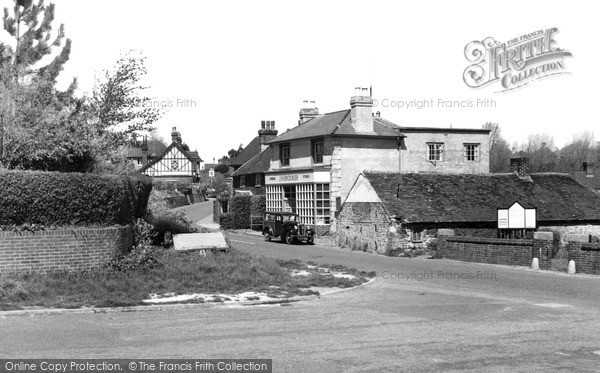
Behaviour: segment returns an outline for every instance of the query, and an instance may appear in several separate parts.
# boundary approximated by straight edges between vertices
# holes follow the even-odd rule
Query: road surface
[[[317,300],[282,306],[199,308],[149,312],[93,314],[67,314],[48,316],[0,317],[0,358],[46,357],[52,358],[272,358],[275,372],[517,371],[600,371],[600,278],[589,276],[571,276],[507,267],[451,261],[393,258],[318,246],[265,243],[261,238],[242,234],[231,234],[229,238],[235,249],[280,258],[294,258],[323,263],[338,263],[378,273],[376,281],[366,286],[321,297]]]

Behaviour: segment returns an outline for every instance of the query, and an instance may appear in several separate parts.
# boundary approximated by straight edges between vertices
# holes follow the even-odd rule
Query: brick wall
[[[589,243],[589,235],[585,235],[577,234],[579,235],[567,235],[566,239],[567,241],[568,260],[572,260],[575,262],[576,272],[581,273],[596,274],[600,274],[600,243]],[[586,239],[581,239],[584,235]]]
[[[96,228],[92,229],[81,228],[63,229],[34,232],[0,232],[0,274],[11,272],[45,272],[55,270],[86,270],[100,268],[110,261],[116,254],[131,249],[134,242],[133,228],[129,227]]]
[[[534,239],[521,239],[521,240],[480,237],[469,237],[438,234],[438,252],[439,256],[449,259],[482,263],[513,265],[530,266],[534,257],[539,259],[540,269],[550,269],[553,244],[552,235],[544,234],[536,235]]]
[[[361,202],[346,203],[338,216],[338,226],[337,237],[338,245],[347,247],[353,249],[380,253],[384,253],[390,243],[389,230],[390,218],[381,203]]]

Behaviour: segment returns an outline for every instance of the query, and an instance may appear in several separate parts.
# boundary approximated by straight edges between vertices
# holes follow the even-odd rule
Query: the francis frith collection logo
[[[570,52],[557,47],[555,38],[558,28],[550,28],[545,30],[541,29],[515,38],[503,43],[498,42],[490,36],[480,41],[471,41],[465,48],[465,57],[472,64],[465,69],[463,76],[464,81],[469,87],[478,88],[497,82],[502,86],[498,92],[506,91],[521,87],[541,78],[566,73],[564,58],[571,56]]]

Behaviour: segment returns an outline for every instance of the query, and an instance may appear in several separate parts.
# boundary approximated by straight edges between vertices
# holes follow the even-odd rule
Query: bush
[[[14,225],[39,224],[48,226],[81,225],[98,225],[129,224],[144,215],[152,187],[150,178],[143,176],[127,176],[31,171],[0,171],[0,225]]]
[[[198,232],[198,228],[191,222],[187,219],[182,211],[167,211],[156,215],[152,214],[147,218],[148,222],[152,225],[155,235],[153,238],[152,243],[156,245],[170,244],[170,238],[168,235],[184,233],[194,233]]]
[[[219,218],[219,222],[220,226],[224,229],[232,229],[234,228],[233,223],[233,215],[230,213],[222,213]]]
[[[238,196],[234,196],[230,201],[230,212],[232,216],[232,221],[233,229],[245,229],[250,228],[251,201],[252,196],[246,195],[242,195]]]
[[[132,249],[127,252],[121,253],[114,258],[108,265],[113,269],[119,271],[146,270],[154,267],[160,262],[160,258],[163,253],[161,249],[153,245],[153,242],[156,238],[156,233],[152,225],[139,218],[134,225],[135,243]]]
[[[251,205],[251,215],[256,216],[260,216],[260,218],[255,220],[254,221],[255,224],[261,224],[262,226],[264,213],[266,210],[266,196],[262,195],[258,195],[256,196],[252,196],[250,201]]]

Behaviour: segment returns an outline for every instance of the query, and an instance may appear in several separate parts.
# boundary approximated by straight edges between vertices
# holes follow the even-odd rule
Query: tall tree
[[[551,135],[543,133],[529,134],[526,143],[520,146],[520,156],[526,157],[529,159],[531,172],[554,172],[558,170],[558,158],[557,151],[558,149],[555,145],[553,137]]]
[[[143,85],[142,81],[147,76],[146,60],[143,56],[131,51],[120,57],[113,69],[105,71],[103,78],[97,81],[92,96],[89,101],[96,121],[95,125],[100,134],[109,135],[115,144],[122,145],[130,141],[138,132],[152,132],[154,129],[153,124],[162,116],[162,110],[154,105],[151,98],[144,94],[149,87]]]
[[[90,135],[85,126],[81,126],[78,120],[83,103],[72,95],[76,87],[75,78],[66,91],[62,92],[55,88],[57,78],[69,57],[72,42],[65,38],[64,27],[62,23],[56,31],[53,27],[55,4],[46,5],[43,0],[33,1],[17,0],[12,10],[4,8],[3,27],[11,40],[0,43],[0,95],[2,96],[0,112],[0,166],[12,168],[61,169],[66,166],[68,170],[85,166],[90,153],[89,144],[85,141]],[[42,64],[46,59],[50,59],[50,63]]]
[[[510,160],[512,153],[507,141],[501,136],[501,129],[498,123],[487,122],[482,128],[490,130],[490,172],[495,173],[510,172]]]
[[[573,172],[581,170],[583,162],[595,161],[596,153],[594,137],[594,133],[591,131],[587,131],[574,135],[572,141],[560,150],[560,158],[559,162],[561,171],[566,172]]]
[[[153,105],[153,100],[144,93],[149,88],[141,83],[147,74],[144,56],[131,51],[121,56],[113,68],[105,71],[103,77],[97,81],[91,96],[87,101],[88,120],[95,131],[99,144],[97,171],[113,171],[120,172],[127,169],[126,148],[133,144],[138,134],[150,132],[156,134],[153,125],[162,115],[162,109]]]

